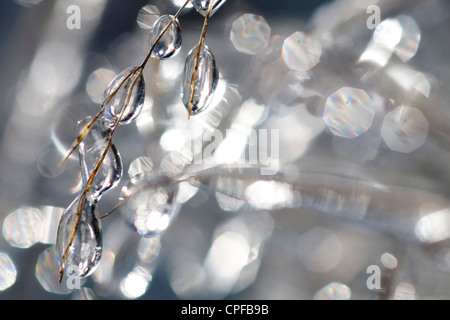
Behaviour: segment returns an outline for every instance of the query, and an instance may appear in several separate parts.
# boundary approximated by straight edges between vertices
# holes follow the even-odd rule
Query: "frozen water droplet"
[[[96,203],[91,203],[85,200],[81,213],[81,219],[73,241],[65,256],[64,265],[64,270],[66,274],[72,274],[80,278],[86,277],[94,271],[100,260],[102,252],[102,234],[100,221],[98,216]],[[77,220],[77,212],[81,196],[79,196],[72,202],[63,214],[60,221],[57,235],[56,248],[57,258],[60,266],[62,262],[62,258],[71,238],[72,231],[76,224]]]
[[[401,106],[388,113],[385,117],[382,127],[382,137],[390,149],[404,153],[409,153],[415,150],[424,144],[427,138],[429,128],[429,124],[422,112],[417,108]]]
[[[250,54],[256,54],[268,45],[270,38],[271,31],[270,27],[266,21],[262,16],[251,14],[245,14],[233,22],[230,35],[230,39],[239,52]]]
[[[182,30],[178,19],[177,18],[169,27],[157,43],[153,51],[153,55],[161,59],[167,59],[172,57],[178,53],[182,43]],[[160,35],[171,21],[172,21],[173,17],[172,15],[163,15],[157,20],[153,26],[150,36],[149,45],[151,49]]]
[[[79,153],[80,163],[82,170],[83,185],[85,185],[101,157],[106,147],[112,131],[107,126],[108,122],[100,118],[92,127],[85,139],[79,144]],[[116,186],[119,182],[123,173],[122,161],[119,152],[113,143],[112,143],[92,184],[91,190],[89,194],[91,202],[98,201],[103,194]],[[83,127],[92,119],[88,117],[78,123],[79,128]]]
[[[191,2],[194,7],[201,15],[206,16],[210,6],[211,2],[211,0],[191,0]],[[213,7],[211,12],[211,16],[224,4],[226,0],[214,0],[214,2]]]
[[[310,36],[302,32],[296,32],[284,40],[282,51],[282,57],[288,67],[291,69],[299,71],[306,71],[310,69],[319,63],[322,52],[321,44]]]
[[[348,87],[343,87],[328,97],[325,107],[323,117],[326,124],[334,135],[346,138],[355,138],[368,130],[372,125],[373,119],[375,114],[374,109],[373,102],[364,90]]]
[[[176,200],[178,189],[178,185],[173,183],[168,182],[166,176],[152,176],[142,180],[136,181],[123,188],[122,193],[125,200],[126,204],[122,212],[127,223],[141,236],[153,236],[157,235],[166,229],[177,214],[179,209],[179,206]]]
[[[213,54],[205,44],[200,51],[198,67],[198,71],[195,79],[194,88],[194,95],[192,111],[192,115],[198,114],[206,108],[211,101],[219,79],[219,72]],[[189,109],[189,104],[192,92],[190,87],[192,76],[194,72],[197,47],[195,47],[189,54],[186,60],[182,83],[182,101],[186,108]]]
[[[145,98],[145,83],[143,75],[139,72],[138,67],[129,67],[116,76],[109,84],[104,93],[102,101],[107,105],[104,114],[106,118],[114,122],[119,118],[123,108],[126,108],[120,120],[119,124],[127,124],[133,121],[139,114],[143,106]],[[110,99],[109,96],[113,94],[114,94]]]

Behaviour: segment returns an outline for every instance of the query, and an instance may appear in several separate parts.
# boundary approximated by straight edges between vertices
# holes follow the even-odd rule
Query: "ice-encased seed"
[[[191,2],[193,6],[201,15],[206,16],[208,11],[211,4],[211,0],[191,0]],[[213,7],[211,12],[211,16],[227,1],[225,0],[214,0],[214,2]]]
[[[77,212],[81,195],[72,202],[62,215],[58,228],[56,246],[57,259],[60,265],[63,263],[64,267],[64,272],[69,275],[73,275],[79,278],[83,278],[88,276],[93,273],[100,260],[102,252],[102,231],[100,221],[98,216],[96,203],[85,201],[80,213],[81,218],[73,240],[70,246],[69,245],[71,239],[72,231],[76,227],[77,221]]]
[[[176,55],[181,47],[182,41],[182,30],[178,18],[170,25],[166,31],[161,37],[159,41],[155,44],[161,34],[167,26],[172,20],[174,16],[168,15],[162,15],[154,24],[150,36],[149,45],[151,49],[155,45],[153,52],[153,55],[160,59],[167,59],[172,57]]]
[[[90,176],[94,170],[108,144],[111,134],[111,130],[107,125],[108,123],[103,119],[99,119],[94,124],[85,138],[79,145],[79,158],[81,169],[83,184],[84,187]],[[100,169],[93,180],[91,189],[89,193],[89,198],[91,202],[97,202],[103,194],[116,186],[121,180],[123,173],[123,167],[121,158],[119,152],[113,143],[111,145],[100,167]],[[88,117],[78,123],[79,128],[83,127],[92,119]]]
[[[193,88],[194,90],[192,102],[192,116],[205,110],[208,105],[211,101],[219,79],[219,72],[213,54],[205,44],[200,51],[198,64],[198,68]],[[191,50],[191,51],[186,59],[182,83],[182,99],[183,103],[188,111],[192,95],[191,82],[195,68],[197,47]]]
[[[105,118],[113,122],[116,122],[120,116],[119,124],[127,124],[133,121],[138,116],[142,109],[145,97],[145,83],[144,78],[138,67],[129,67],[116,76],[110,83],[105,90],[102,101],[105,105],[105,110],[104,114]],[[124,107],[125,109],[122,115],[121,114]]]

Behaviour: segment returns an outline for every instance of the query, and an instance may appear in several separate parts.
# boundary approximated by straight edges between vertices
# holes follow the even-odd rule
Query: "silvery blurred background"
[[[175,58],[160,62],[152,59],[145,71],[147,87],[144,109],[134,124],[119,127],[113,138],[125,164],[121,187],[137,176],[150,176],[161,172],[174,179],[189,173],[191,179],[180,184],[177,196],[178,213],[164,233],[152,238],[139,237],[124,223],[120,209],[102,220],[104,246],[101,265],[78,291],[58,286],[58,269],[53,248],[58,222],[63,211],[81,191],[80,167],[75,155],[60,167],[56,166],[74,138],[76,122],[97,112],[105,86],[123,69],[141,63],[148,50],[148,34],[158,14],[175,13],[184,1],[53,0],[9,0],[1,2],[0,37],[0,108],[2,123],[0,130],[0,299],[419,299],[450,299],[450,167],[449,156],[450,136],[448,39],[450,4],[445,0],[382,0],[284,1],[228,0],[212,18],[206,40],[220,69],[220,80],[210,109],[188,120],[180,98],[180,80],[186,55],[199,39],[203,19],[194,9],[187,9],[179,18],[183,31],[183,48]],[[252,134],[260,129],[278,133],[263,152],[279,149],[271,158],[278,172],[274,175],[261,175],[261,163],[236,167],[225,165],[249,158]],[[195,143],[206,143],[217,129],[224,134],[212,161],[217,167],[195,164]],[[101,199],[98,210],[104,215],[119,202],[120,186]],[[81,9],[80,29],[67,28],[73,4]],[[382,24],[373,19],[379,7]]]

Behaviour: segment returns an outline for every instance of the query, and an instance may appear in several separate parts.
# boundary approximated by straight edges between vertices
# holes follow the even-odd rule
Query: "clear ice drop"
[[[66,250],[70,241],[72,233],[77,223],[77,212],[81,195],[72,202],[62,215],[58,228],[56,246],[56,250],[58,263],[64,265],[64,272],[68,275],[74,275],[79,278],[83,278],[88,276],[93,273],[100,260],[102,252],[102,233],[101,226],[98,215],[96,203],[85,201],[81,211],[81,219],[74,237],[73,241],[67,251]]]
[[[172,57],[178,53],[182,43],[182,30],[178,19],[175,20],[168,28],[156,45],[152,54],[160,59],[167,59]],[[172,15],[162,15],[154,24],[150,36],[149,45],[151,49],[160,35],[171,21],[172,21],[173,17]]]
[[[219,72],[213,54],[205,44],[200,51],[197,74],[195,79],[192,111],[192,115],[197,114],[206,109],[206,108],[211,101],[219,79]],[[182,101],[188,111],[192,93],[190,86],[195,67],[196,59],[195,59],[197,47],[191,50],[191,51],[186,59],[182,83]]]
[[[145,83],[143,75],[139,72],[138,67],[129,67],[116,76],[110,83],[105,90],[102,101],[105,105],[105,109],[104,116],[109,120],[113,122],[117,121],[123,109],[126,108],[124,111],[119,124],[127,124],[133,121],[140,113],[144,104],[145,94]]]
[[[191,0],[191,2],[194,7],[201,15],[206,16],[207,12],[208,12],[210,4],[211,4],[211,0]],[[214,2],[213,7],[211,12],[211,16],[224,4],[226,0],[213,0]]]
[[[92,173],[107,146],[111,133],[111,129],[107,126],[108,122],[103,119],[99,119],[94,124],[84,140],[79,144],[79,157],[81,168],[83,183],[84,187],[87,181]],[[112,143],[100,168],[93,181],[91,189],[88,195],[89,202],[98,202],[99,198],[105,193],[116,186],[120,181],[123,174],[123,170],[122,161],[119,152],[113,143]],[[88,117],[78,123],[80,129],[92,119]]]

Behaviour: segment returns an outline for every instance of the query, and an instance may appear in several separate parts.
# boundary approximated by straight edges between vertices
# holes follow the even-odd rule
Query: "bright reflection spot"
[[[186,181],[187,182],[182,182],[179,184],[179,188],[177,196],[177,202],[182,203],[184,203],[191,199],[197,192],[198,191],[198,187],[197,187]]]
[[[171,1],[175,7],[180,7],[184,5],[186,1],[184,0],[171,0]],[[187,4],[186,8],[192,8],[193,6],[191,1]]]
[[[101,68],[96,70],[89,75],[87,79],[86,86],[86,91],[91,100],[96,103],[101,103],[102,99],[105,89],[111,81],[113,79],[116,77],[116,73],[108,69]]]
[[[386,66],[390,59],[392,55],[392,51],[385,47],[378,44],[370,43],[363,53],[361,55],[359,59],[360,62],[369,62],[378,65],[379,67],[383,67]]]
[[[375,112],[372,100],[364,90],[362,90],[350,87],[343,87],[328,97],[326,103],[323,117],[325,122],[333,134],[345,138],[355,138],[368,130],[372,125]]]
[[[212,276],[210,280],[211,282],[210,286],[217,292],[229,292],[238,278],[241,270],[247,264],[250,251],[249,245],[244,237],[239,233],[229,231],[222,234],[215,239],[211,247],[205,260],[204,267],[207,274]]]
[[[216,163],[224,164],[237,162],[242,156],[249,142],[253,126],[260,122],[264,116],[264,106],[257,104],[253,99],[249,99],[242,104],[237,115],[233,121],[231,127],[227,130],[226,135],[222,142],[217,148],[214,157]],[[216,97],[217,91],[215,95]]]
[[[142,7],[138,14],[137,19],[136,18],[139,27],[143,29],[152,29],[153,24],[154,24],[159,17],[160,15],[159,11],[157,7],[153,5],[147,5],[143,7]]]
[[[135,299],[143,295],[147,291],[149,284],[152,280],[152,276],[144,269],[140,267],[135,267],[120,283],[120,290],[123,295],[127,298],[131,299]]]
[[[230,130],[217,149],[214,155],[216,163],[226,164],[235,163],[241,158],[245,149],[247,145],[248,140],[248,136],[247,132],[239,132],[236,130]]]
[[[372,40],[361,56],[359,61],[367,61],[372,62],[382,67],[387,64],[391,57],[392,53],[396,54],[403,62],[407,62],[409,60],[417,53],[419,46],[421,36],[421,32],[416,23],[410,16],[402,15],[392,19],[388,19],[379,24],[375,30]]]
[[[148,238],[142,238],[139,242],[137,249],[137,251],[139,258],[142,262],[148,263],[155,260],[159,255],[161,247],[160,239],[157,235],[156,237]]]
[[[330,271],[338,265],[341,260],[342,252],[343,251],[341,241],[333,231],[319,227],[314,227],[301,236],[298,243],[297,253],[300,260],[307,269],[314,272],[323,273]]]
[[[45,206],[41,208],[41,212],[42,220],[39,241],[46,244],[56,244],[56,237],[60,219],[62,215],[66,208],[55,207],[51,206]]]
[[[417,149],[425,143],[427,138],[429,127],[429,123],[420,109],[406,106],[400,106],[390,112],[385,116],[382,128],[382,136],[385,142],[388,146],[392,150],[404,153],[409,153]]]
[[[73,47],[70,43],[59,42],[55,41],[46,43],[40,47],[32,63],[30,71],[30,78],[34,86],[41,94],[59,97],[64,95],[72,91],[78,83],[82,69],[82,57]]]
[[[318,118],[310,114],[305,105],[300,105],[293,108],[288,114],[278,115],[273,115],[265,122],[264,126],[269,129],[279,130],[279,145],[278,149],[280,162],[281,161],[293,162],[306,154],[310,145],[318,135],[322,132],[325,127],[325,124],[322,118]],[[272,163],[275,159],[272,155]],[[264,148],[264,144],[260,147]]]
[[[267,46],[269,42],[271,30],[270,27],[266,21],[262,16],[251,14],[244,14],[233,22],[230,35],[230,39],[237,51],[248,54],[256,54]]]
[[[183,71],[184,67],[184,61],[181,55],[177,55],[169,60],[164,60],[160,61],[158,72],[159,77],[155,77],[156,79],[155,83],[161,91],[166,92],[170,92],[173,88],[178,82],[177,80],[181,75]]]
[[[351,297],[351,292],[350,288],[343,284],[339,283],[333,282],[324,287],[315,294],[314,299],[315,300],[349,300]]]
[[[139,115],[140,116],[136,118],[135,122],[137,127],[140,134],[145,134],[149,132],[150,132],[153,127],[154,123],[154,120],[152,115],[152,111],[153,101],[150,96],[146,96],[144,102],[144,104],[141,111]]]
[[[445,240],[450,238],[450,211],[446,209],[441,211],[431,213],[426,215],[419,220],[416,225],[415,230],[415,234],[418,239],[422,242],[429,243],[433,243]]]
[[[278,182],[274,181],[257,181],[247,187],[245,194],[246,198],[251,205],[256,208],[261,209],[269,209],[279,207],[289,207],[293,205],[294,201],[294,197],[291,185],[287,183]]]
[[[228,86],[227,81],[221,78],[219,78],[214,94],[209,105],[209,108],[212,109],[219,105],[223,100]]]
[[[17,272],[14,263],[6,253],[0,252],[0,291],[4,291],[5,290],[14,284],[16,280]]]
[[[383,265],[385,267],[389,269],[393,269],[397,268],[398,264],[398,262],[397,258],[393,255],[389,253],[385,252],[387,253],[383,253],[381,257],[381,262]]]
[[[239,209],[245,204],[245,201],[229,196],[219,192],[216,192],[216,198],[219,205],[222,210],[227,211],[235,212],[240,210]]]
[[[418,50],[421,38],[421,32],[414,19],[409,16],[403,15],[396,18],[399,22],[401,26],[403,31],[401,41],[394,47],[394,52],[403,62],[407,62],[409,60],[414,57]]]
[[[301,71],[306,71],[310,69],[319,63],[322,52],[321,44],[310,36],[302,32],[296,32],[284,40],[282,51],[282,57],[289,68],[294,70]]]
[[[395,289],[393,300],[415,300],[416,298],[416,292],[415,288],[412,284],[405,282],[400,282]]]
[[[219,205],[224,211],[238,211],[245,203],[245,183],[243,180],[224,177],[222,178],[218,178],[215,185],[216,193],[216,198]]]
[[[38,209],[25,207],[17,210],[7,216],[4,221],[2,231],[7,242],[12,246],[22,248],[28,248],[40,240],[42,223],[41,213]]]
[[[400,24],[396,19],[392,19],[385,20],[377,26],[374,32],[373,39],[374,43],[386,46],[388,48],[393,49],[400,41],[402,37],[402,28]]]
[[[139,234],[145,234],[152,230],[165,230],[168,226],[170,221],[170,217],[158,211],[152,211],[148,213],[146,212],[144,219],[136,219],[134,224]]]
[[[163,149],[167,151],[174,151],[181,150],[184,146],[186,142],[186,133],[181,130],[177,129],[169,129],[162,135],[160,140],[160,144]]]

